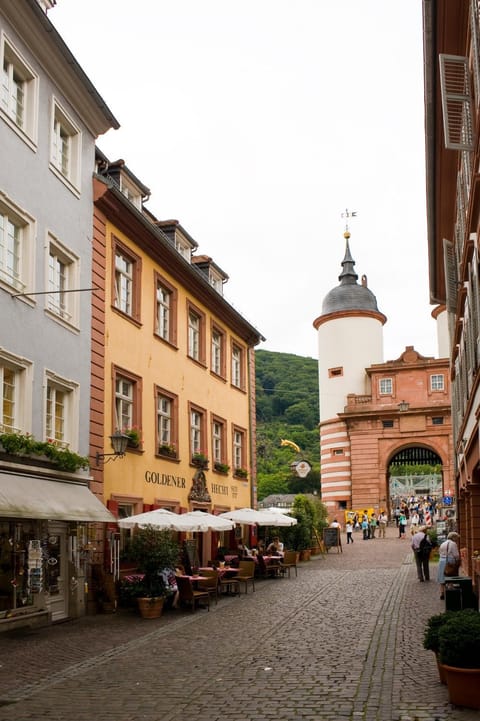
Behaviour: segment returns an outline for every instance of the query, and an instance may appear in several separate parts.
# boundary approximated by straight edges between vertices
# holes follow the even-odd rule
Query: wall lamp
[[[99,461],[103,461],[104,464],[108,463],[110,460],[114,460],[125,455],[126,450],[129,440],[129,436],[123,434],[117,429],[110,437],[112,447],[114,452],[112,453],[101,453],[97,452],[96,457],[96,466],[99,467]],[[108,460],[104,460],[107,456]]]
[[[404,412],[408,411],[409,407],[409,403],[405,401],[401,401],[398,405],[398,408],[400,412]]]

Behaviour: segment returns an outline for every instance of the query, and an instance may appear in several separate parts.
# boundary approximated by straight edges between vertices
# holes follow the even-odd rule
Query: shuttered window
[[[473,150],[472,100],[470,86],[470,75],[468,69],[468,58],[460,56],[440,54],[439,58],[440,66],[440,76],[445,144],[448,149],[465,150]]]

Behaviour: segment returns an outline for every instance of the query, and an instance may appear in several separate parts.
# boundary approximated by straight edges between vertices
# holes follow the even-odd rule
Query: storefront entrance
[[[68,569],[67,546],[67,528],[66,524],[49,522],[48,527],[48,534],[44,548],[44,552],[46,557],[45,574],[45,586],[47,593],[47,608],[50,612],[52,621],[60,620],[68,616]]]

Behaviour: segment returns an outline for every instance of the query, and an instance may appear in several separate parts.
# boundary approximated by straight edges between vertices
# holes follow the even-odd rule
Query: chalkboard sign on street
[[[343,552],[341,543],[340,528],[336,527],[331,527],[323,529],[323,540],[325,547],[327,551],[333,547],[337,547],[337,552]]]

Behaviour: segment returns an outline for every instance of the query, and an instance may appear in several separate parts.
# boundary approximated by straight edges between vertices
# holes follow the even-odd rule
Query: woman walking
[[[445,568],[447,563],[456,564],[459,569],[460,563],[460,553],[457,545],[460,539],[459,534],[455,532],[450,532],[447,537],[447,540],[442,543],[439,548],[439,562],[437,580],[440,585],[440,599],[443,600],[445,596],[445,583],[446,579],[445,574]]]

